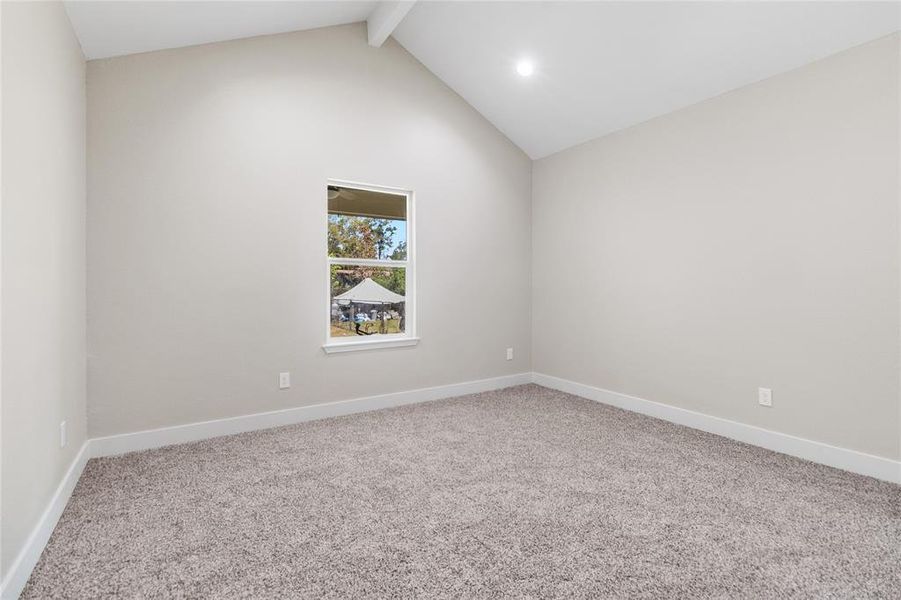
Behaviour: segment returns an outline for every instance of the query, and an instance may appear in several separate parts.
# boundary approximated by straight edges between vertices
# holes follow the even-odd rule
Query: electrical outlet
[[[513,360],[513,349],[512,347],[506,349],[506,360]]]
[[[65,420],[60,423],[60,439],[59,437],[60,448],[64,448],[67,444],[67,425]]]
[[[286,389],[290,388],[290,372],[283,372],[279,374],[279,389]]]
[[[768,388],[758,388],[758,401],[760,405],[768,407],[772,407],[772,390]]]

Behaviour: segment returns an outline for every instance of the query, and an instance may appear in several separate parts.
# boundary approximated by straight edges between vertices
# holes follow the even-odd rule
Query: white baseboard
[[[529,383],[532,379],[532,373],[521,373],[513,375],[393,393],[255,414],[97,438],[91,439],[92,457],[108,456],[228,435],[344,415],[471,394]]]
[[[632,411],[761,447],[821,464],[895,483],[901,484],[901,462],[834,446],[680,408],[539,373],[533,373],[533,383],[627,410]]]
[[[0,585],[0,597],[4,600],[13,600],[19,597],[40,557],[58,521],[61,516],[90,456],[90,441],[86,441],[77,454],[28,538],[23,548],[13,562]]]

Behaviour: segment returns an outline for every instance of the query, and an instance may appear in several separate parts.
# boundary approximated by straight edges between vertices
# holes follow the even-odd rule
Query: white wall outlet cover
[[[290,372],[283,372],[279,374],[279,389],[285,389],[290,388]]]
[[[758,388],[758,400],[760,405],[770,407],[772,406],[772,390],[768,388]]]
[[[506,351],[506,360],[512,360],[513,358],[513,348],[507,348]]]

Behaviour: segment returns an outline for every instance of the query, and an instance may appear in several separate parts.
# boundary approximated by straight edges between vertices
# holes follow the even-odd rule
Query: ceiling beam
[[[378,4],[367,19],[368,41],[370,46],[380,47],[402,21],[417,0],[395,0],[393,1],[383,1]]]

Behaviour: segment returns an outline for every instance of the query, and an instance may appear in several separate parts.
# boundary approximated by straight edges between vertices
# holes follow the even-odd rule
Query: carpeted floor
[[[90,461],[22,597],[27,598],[446,598],[450,597],[717,598],[901,598],[901,488],[616,409],[533,385],[310,423]]]

